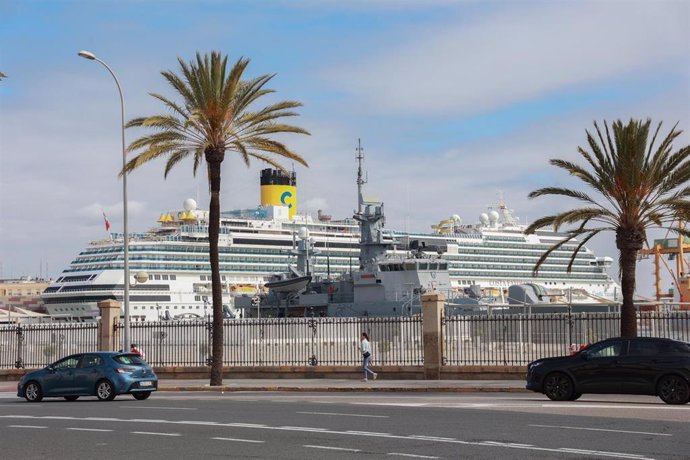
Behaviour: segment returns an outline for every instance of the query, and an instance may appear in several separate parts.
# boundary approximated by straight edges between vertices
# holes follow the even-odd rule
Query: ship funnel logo
[[[293,194],[289,191],[284,191],[286,192],[283,192],[280,198],[280,202],[285,205],[289,208],[293,208],[293,204],[292,203],[288,203],[287,200],[292,198]]]

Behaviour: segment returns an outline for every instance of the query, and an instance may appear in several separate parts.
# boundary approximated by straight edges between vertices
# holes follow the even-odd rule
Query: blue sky
[[[197,51],[221,50],[233,59],[251,57],[249,75],[276,73],[272,86],[280,98],[304,102],[298,122],[313,135],[285,140],[310,162],[310,168],[297,168],[300,210],[323,209],[337,217],[349,216],[355,205],[354,148],[359,137],[363,140],[369,177],[368,191],[386,201],[389,228],[422,230],[454,213],[470,223],[502,194],[524,223],[566,205],[553,200],[527,200],[527,193],[541,186],[569,181],[547,163],[553,157],[573,159],[594,119],[650,118],[690,129],[690,1],[524,1],[376,0],[148,1],[30,1],[0,0],[0,70],[9,76],[0,83],[0,277],[45,274],[56,276],[89,241],[104,237],[101,209],[106,211],[116,231],[121,227],[121,184],[116,176],[119,166],[119,105],[113,80],[100,65],[76,57],[81,48],[94,52],[116,71],[124,88],[128,119],[161,111],[148,92],[170,93],[159,71],[177,68],[177,56],[187,60]],[[161,164],[154,163],[129,176],[130,228],[141,231],[153,225],[161,211],[178,209],[185,198],[199,196],[202,207],[207,202],[205,177],[192,178],[190,165],[181,164],[164,182]],[[223,208],[252,207],[258,203],[258,163],[246,169],[237,158],[229,157],[223,168]],[[598,254],[616,257],[612,234],[595,239],[591,245]],[[651,266],[640,265],[640,294],[650,293]],[[677,146],[690,143],[685,133]]]

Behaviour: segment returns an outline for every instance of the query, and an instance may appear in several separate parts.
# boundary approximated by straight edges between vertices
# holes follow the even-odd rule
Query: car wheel
[[[100,401],[112,401],[115,397],[115,393],[114,389],[112,385],[108,380],[102,380],[97,383],[96,388],[96,395]]]
[[[544,380],[544,394],[550,399],[556,401],[570,401],[574,394],[573,382],[568,376],[559,372],[555,373],[552,373],[546,376]]]
[[[144,400],[148,399],[151,394],[151,392],[136,392],[138,393],[133,393],[133,397],[137,400]]]
[[[688,403],[690,400],[690,386],[686,380],[677,375],[666,375],[660,379],[657,389],[658,396],[666,403],[675,405]]]
[[[80,396],[76,396],[72,395],[73,396],[64,396],[64,399],[68,401],[76,401],[79,397]]]
[[[43,398],[41,386],[35,381],[30,381],[32,382],[27,383],[24,389],[24,395],[25,399],[29,402],[40,402]]]
[[[569,400],[572,401],[574,401],[578,399],[582,396],[582,393],[574,393],[570,398]]]

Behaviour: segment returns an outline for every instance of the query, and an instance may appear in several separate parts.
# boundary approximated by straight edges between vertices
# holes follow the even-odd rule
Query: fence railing
[[[479,316],[445,316],[444,346],[445,344],[444,365],[522,365],[539,358],[566,355],[574,348],[601,340],[620,335],[620,313],[553,313],[551,314],[534,314]],[[686,311],[676,312],[638,312],[638,336],[661,337],[690,342],[690,312]]]
[[[285,318],[228,320],[224,322],[224,366],[299,366],[358,365],[361,359],[358,348],[360,332],[367,332],[371,339],[373,356],[376,365],[423,365],[422,319],[419,315],[404,317]],[[553,313],[479,316],[445,316],[443,330],[443,362],[447,365],[523,365],[537,358],[569,354],[572,346],[578,347],[620,334],[620,315],[616,313]],[[98,323],[58,323],[51,324],[0,325],[0,368],[42,367],[65,355],[96,350],[98,345]],[[147,361],[156,366],[205,366],[210,363],[212,336],[211,321],[161,321],[132,324],[132,342],[145,352]],[[690,311],[638,313],[638,332],[640,336],[665,337],[690,343]],[[116,337],[122,329],[122,325],[115,325]]]
[[[98,341],[98,323],[55,323],[53,324],[20,324],[0,325],[0,368],[33,368],[42,367],[66,355],[96,350]]]
[[[357,365],[361,362],[361,355],[358,350],[360,333],[367,332],[371,340],[373,357],[377,365],[422,365],[422,351],[421,316],[409,317],[281,318],[228,320],[224,321],[224,366]],[[156,322],[132,323],[132,342],[145,352],[147,361],[155,365],[200,366],[210,364],[212,337],[212,323],[208,321]]]

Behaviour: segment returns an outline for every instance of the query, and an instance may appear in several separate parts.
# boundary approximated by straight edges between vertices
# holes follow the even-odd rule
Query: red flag
[[[109,231],[110,227],[111,226],[109,221],[107,217],[106,216],[105,212],[103,210],[103,216],[104,218],[106,231]]]

